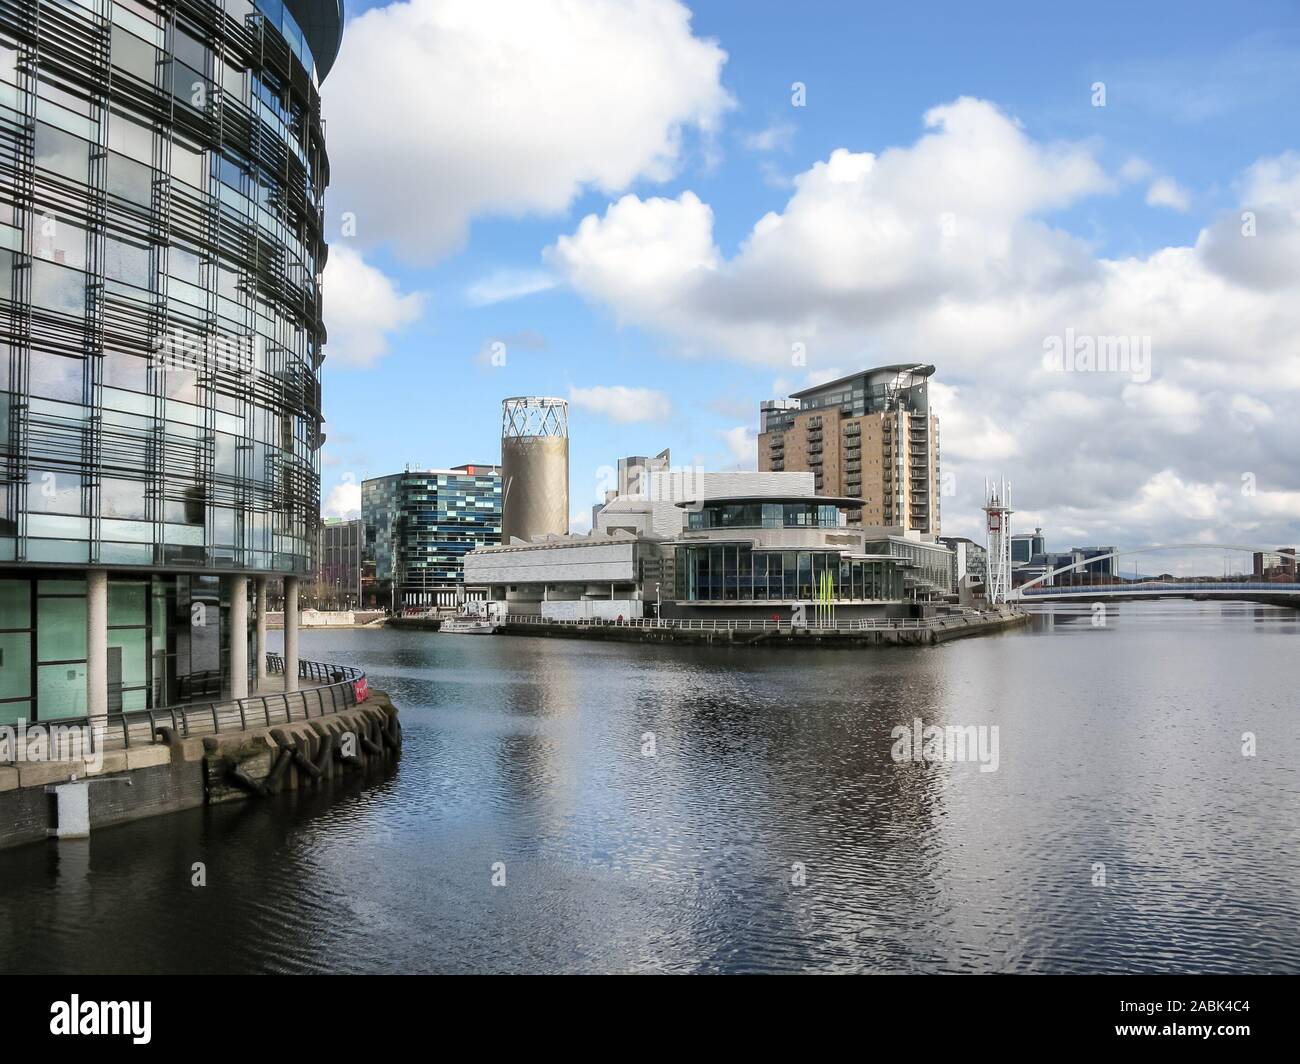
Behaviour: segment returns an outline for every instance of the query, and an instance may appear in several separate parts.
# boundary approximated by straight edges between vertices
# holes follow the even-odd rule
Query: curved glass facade
[[[755,550],[748,544],[710,544],[676,546],[676,599],[681,602],[768,601],[812,600],[821,584],[823,573],[829,573],[836,601],[898,600],[903,597],[903,577],[893,561],[885,559],[850,559],[835,551],[801,550]]]
[[[225,688],[226,596],[214,573],[307,575],[319,506],[319,449],[323,440],[319,374],[324,344],[319,278],[325,259],[322,204],[328,173],[313,56],[304,34],[282,0],[186,0],[161,7],[147,0],[4,0],[0,5],[0,560],[1,626],[13,652],[1,657],[0,693],[35,698],[34,717],[75,711],[79,645],[54,624],[76,612],[77,587],[56,583],[98,568],[109,571],[110,628],[140,628],[110,660],[110,706],[161,702]],[[68,691],[42,688],[46,659]],[[19,676],[20,644],[30,645],[29,682]],[[205,647],[196,665],[191,645]]]
[[[320,204],[327,177],[317,91],[298,51],[249,0],[182,3],[167,15],[139,0],[28,3],[6,4],[0,30],[0,317],[4,334],[0,357],[0,561],[212,568],[306,574],[319,493],[321,317],[318,275],[324,257]]]

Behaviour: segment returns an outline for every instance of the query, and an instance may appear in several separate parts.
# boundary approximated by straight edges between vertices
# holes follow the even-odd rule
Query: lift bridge
[[[1149,554],[1164,551],[1232,551],[1278,555],[1277,549],[1225,544],[1190,543],[1158,545],[1119,551],[1087,558],[1049,571],[1007,592],[1007,601],[1022,603],[1045,601],[1094,601],[1169,598],[1244,601],[1300,608],[1300,582],[1296,582],[1296,560],[1290,562],[1292,577],[1290,582],[1252,581],[1212,578],[1165,578],[1126,580],[1110,577],[1106,583],[1054,583],[1056,577],[1072,574],[1109,559]]]

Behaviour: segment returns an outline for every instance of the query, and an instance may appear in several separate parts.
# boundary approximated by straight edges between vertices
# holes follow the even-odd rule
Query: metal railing
[[[577,627],[600,627],[720,631],[757,631],[790,632],[796,628],[790,620],[752,619],[723,620],[696,618],[635,618],[619,620],[607,620],[596,618],[558,619],[531,615],[509,614],[505,623],[512,625],[516,624],[555,625]],[[803,627],[811,631],[922,630],[946,627],[953,623],[983,616],[975,611],[964,611],[956,614],[923,618],[863,618],[823,622],[811,616]],[[993,611],[992,616],[1004,616],[1008,614]]]
[[[92,752],[101,736],[105,747],[124,748],[161,742],[157,729],[167,727],[181,737],[222,734],[257,727],[313,719],[342,711],[358,703],[358,684],[365,681],[365,671],[350,666],[299,660],[298,677],[314,681],[315,685],[292,692],[265,692],[244,698],[202,703],[188,703],[95,716],[61,717],[31,725],[87,729]],[[284,675],[284,661],[280,654],[266,654],[268,675]]]
[[[1170,582],[1154,581],[1139,581],[1122,584],[1067,584],[1016,589],[1013,593],[1026,601],[1036,597],[1049,598],[1054,596],[1107,594],[1120,595],[1140,593],[1181,592],[1201,594],[1222,593],[1234,591],[1247,591],[1259,594],[1295,593],[1300,590],[1300,584],[1262,581],[1242,582],[1207,581]]]

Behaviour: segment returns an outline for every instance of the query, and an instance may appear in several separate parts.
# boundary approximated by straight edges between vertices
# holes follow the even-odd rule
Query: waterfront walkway
[[[248,698],[186,703],[94,717],[58,718],[40,724],[68,729],[88,729],[96,749],[101,742],[104,750],[117,750],[160,743],[160,729],[169,729],[178,738],[231,733],[260,727],[301,722],[344,711],[366,699],[368,691],[364,672],[352,667],[300,660],[297,690],[286,690],[282,657],[269,654],[266,673],[252,686]]]
[[[1021,610],[1006,607],[981,611],[966,611],[924,618],[874,618],[833,621],[810,620],[806,625],[796,626],[789,620],[756,619],[644,618],[605,621],[597,619],[557,620],[533,616],[510,615],[499,631],[505,634],[597,639],[627,642],[751,645],[826,646],[931,645],[963,637],[990,633],[1030,623],[1028,614]]]

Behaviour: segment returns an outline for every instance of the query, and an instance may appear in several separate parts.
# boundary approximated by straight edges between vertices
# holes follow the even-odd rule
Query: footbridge
[[[1289,566],[1289,581],[1245,580],[1239,578],[1192,577],[1124,579],[1120,576],[1099,577],[1085,572],[1087,568],[1109,559],[1149,554],[1166,551],[1231,551],[1279,555],[1278,549],[1238,545],[1193,543],[1157,545],[1116,551],[1087,558],[1049,571],[1013,589],[1007,597],[1011,602],[1136,600],[1159,598],[1181,598],[1244,601],[1300,608],[1300,586],[1294,561]],[[1058,584],[1055,579],[1066,575],[1070,582]],[[1086,582],[1079,582],[1079,575],[1090,577]]]

